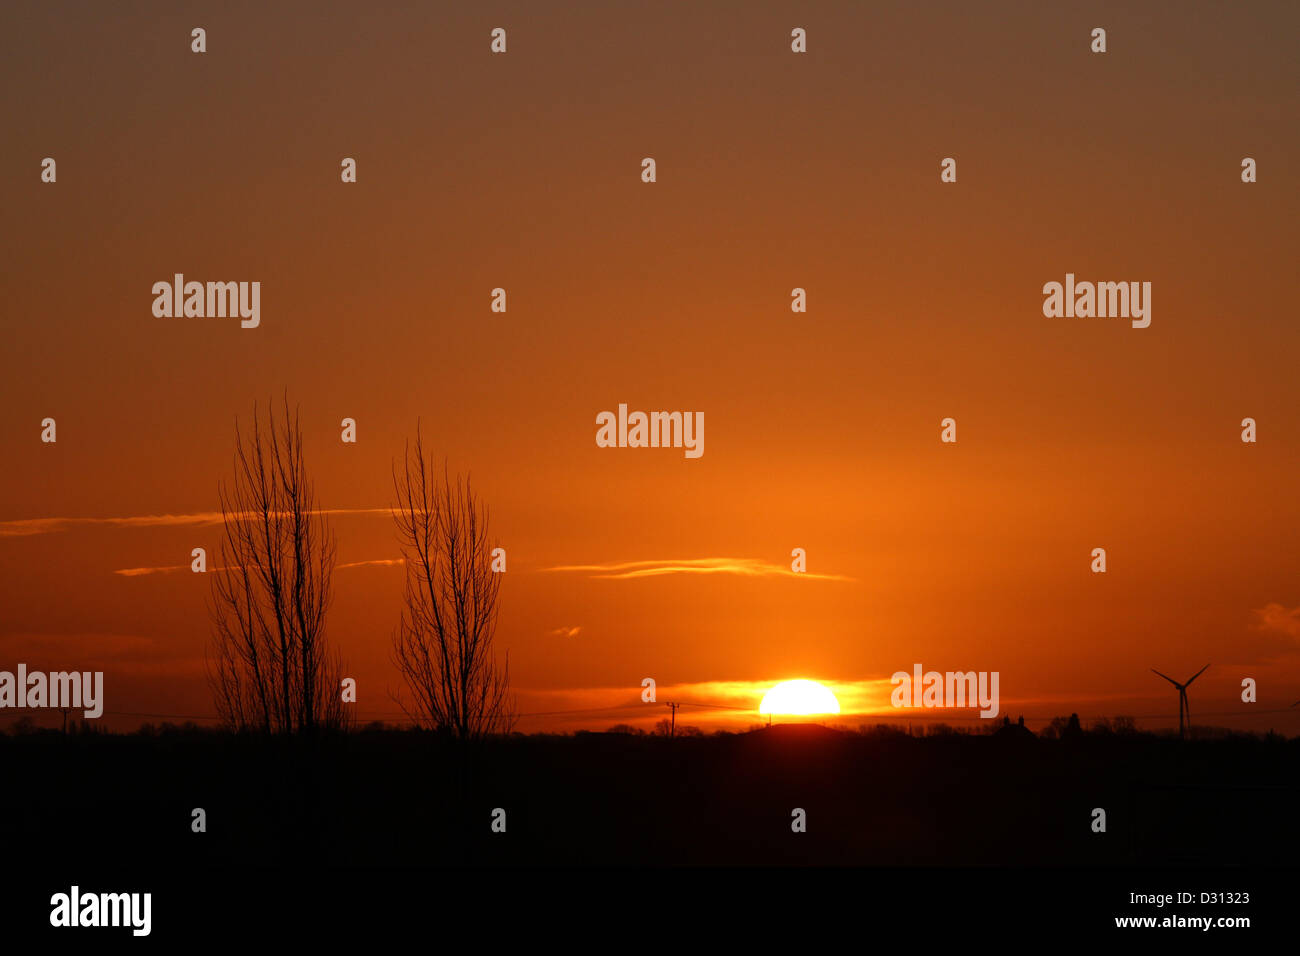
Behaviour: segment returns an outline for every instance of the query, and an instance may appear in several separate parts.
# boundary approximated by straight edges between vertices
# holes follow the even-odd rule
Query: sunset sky
[[[114,4],[16,3],[0,10],[0,198],[4,344],[0,364],[0,668],[104,670],[107,726],[129,730],[146,714],[215,715],[203,672],[209,580],[188,570],[192,547],[219,548],[217,481],[231,479],[236,421],[285,393],[299,409],[318,500],[335,514],[339,565],[328,632],[358,683],[360,715],[397,717],[401,680],[389,656],[402,590],[390,468],[416,430],[453,471],[470,472],[508,557],[498,635],[528,732],[660,720],[672,698],[738,707],[683,709],[677,721],[707,727],[755,725],[762,690],[785,678],[815,678],[836,689],[851,727],[865,710],[891,720],[888,677],[897,670],[999,670],[1003,714],[1165,715],[1142,726],[1177,725],[1177,695],[1150,668],[1182,678],[1211,663],[1189,694],[1196,723],[1300,734],[1300,690],[1300,330],[1296,316],[1298,9],[1295,4],[1019,4],[994,16],[969,3],[496,4],[470,13],[437,4]],[[261,281],[261,327],[218,318],[154,318],[151,286],[178,273],[197,281]],[[705,451],[597,448],[595,416],[618,407],[705,412]],[[1043,317],[1043,284],[1078,279],[1152,282],[1152,322]],[[489,30],[507,28],[508,53],[489,53]],[[807,549],[808,575],[789,574],[793,547]],[[641,678],[659,682],[659,703],[639,703]],[[1240,702],[1242,678],[1259,681],[1259,703]],[[190,53],[192,27],[207,29],[208,53]],[[808,54],[789,51],[794,26],[808,30]],[[1108,573],[1090,573],[1092,548],[1107,548]],[[1088,51],[1095,26],[1107,28],[1109,52]],[[342,158],[357,159],[358,183],[340,183]],[[958,182],[939,182],[942,158],[957,159]],[[1242,157],[1258,161],[1258,183],[1241,183]],[[357,420],[358,444],[340,442],[342,418]],[[44,417],[57,419],[57,445],[39,441]],[[508,312],[489,311],[492,288],[507,289]],[[808,313],[791,313],[792,288],[807,289]],[[955,446],[938,440],[946,416],[959,424]],[[1246,416],[1258,421],[1258,444],[1239,440]],[[39,181],[45,156],[57,159],[57,183]],[[640,182],[645,156],[656,158],[658,182]]]

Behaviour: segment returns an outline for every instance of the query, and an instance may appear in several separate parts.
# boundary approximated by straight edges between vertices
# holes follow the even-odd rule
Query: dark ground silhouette
[[[1083,734],[1052,741],[1018,733],[915,737],[889,732],[846,733],[808,725],[777,726],[750,733],[680,738],[594,733],[571,736],[515,736],[467,745],[419,731],[371,730],[316,739],[275,739],[178,728],[151,735],[41,733],[0,737],[0,811],[8,854],[84,862],[127,858],[137,865],[584,865],[760,864],[901,865],[1034,864],[1287,864],[1299,844],[1300,740],[1252,737],[1186,741],[1146,734]],[[207,833],[191,833],[191,809],[207,813]],[[791,810],[807,812],[807,833],[791,832]],[[492,810],[506,809],[506,834],[491,832]],[[1094,807],[1106,809],[1107,833],[1093,833]]]

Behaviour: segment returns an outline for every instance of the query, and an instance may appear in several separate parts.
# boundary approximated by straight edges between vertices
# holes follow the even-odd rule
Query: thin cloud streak
[[[56,517],[0,521],[0,537],[21,537],[57,533],[85,526],[99,526],[133,528],[154,527],[187,527],[221,525],[225,516],[220,512],[201,512],[190,514],[168,514],[99,518],[77,517]],[[392,510],[387,508],[370,508],[366,509],[324,509],[313,511],[312,514],[326,516],[392,514]],[[261,515],[243,514],[234,517],[250,520]]]
[[[146,567],[119,569],[112,572],[116,575],[131,577],[153,574],[177,572],[192,569],[190,564],[170,566]],[[335,565],[335,570],[373,566],[386,566],[403,565],[406,561],[400,559],[376,559]],[[237,565],[232,567],[211,567],[210,572],[222,572],[239,569]]]
[[[675,559],[560,566],[542,569],[548,572],[599,572],[591,574],[592,578],[613,580],[652,577],[673,574],[730,574],[752,577],[784,577],[820,580],[849,581],[854,579],[846,576],[793,571],[786,567],[754,558],[719,558]]]

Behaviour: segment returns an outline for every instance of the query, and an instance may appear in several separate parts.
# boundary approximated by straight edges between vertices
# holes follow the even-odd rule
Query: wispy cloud
[[[1271,602],[1261,609],[1254,610],[1256,628],[1263,630],[1281,633],[1300,641],[1300,607],[1288,608],[1279,603]]]
[[[133,634],[87,632],[75,633],[35,633],[19,632],[0,632],[0,645],[4,646],[5,669],[11,670],[19,662],[26,663],[31,671],[64,669],[112,671],[114,684],[120,690],[122,683],[157,677],[201,676],[204,672],[203,652],[187,642]]]
[[[190,570],[192,565],[186,564],[169,566],[128,568],[115,570],[113,574],[130,577]],[[385,566],[404,565],[404,559],[377,559],[339,564],[335,566],[335,570],[372,566]],[[238,569],[234,567],[215,567],[208,570],[211,572],[221,572]]]
[[[222,512],[201,512],[188,514],[165,514],[99,518],[85,517],[53,517],[0,521],[0,537],[20,537],[65,532],[76,528],[97,526],[127,528],[211,526],[223,524],[224,518]],[[319,509],[312,514],[327,516],[365,515],[391,515],[391,508],[369,508],[365,509]],[[255,516],[248,513],[234,516],[248,520]]]
[[[651,577],[673,574],[729,574],[752,577],[783,577],[819,580],[850,581],[848,576],[791,571],[788,567],[753,558],[731,558],[719,557],[672,560],[655,560],[560,566],[542,569],[551,572],[589,572],[591,577],[602,579],[629,579]]]
[[[132,577],[154,574],[170,573],[190,569],[190,564],[170,566],[126,568],[114,570],[113,574],[121,576]],[[228,569],[222,568],[213,568],[212,571],[223,571]]]
[[[577,636],[581,630],[581,626],[573,626],[569,627],[562,627],[549,631],[547,636],[571,638]]]
[[[336,570],[341,569],[376,566],[380,567],[395,566],[401,566],[405,564],[405,560],[401,558],[395,559],[376,559],[347,563],[336,565]]]

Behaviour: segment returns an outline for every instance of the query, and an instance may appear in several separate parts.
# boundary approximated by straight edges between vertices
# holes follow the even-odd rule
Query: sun
[[[799,679],[782,682],[776,685],[765,694],[760,705],[760,714],[787,715],[803,715],[836,714],[840,713],[840,705],[834,694],[822,684],[809,680]]]

